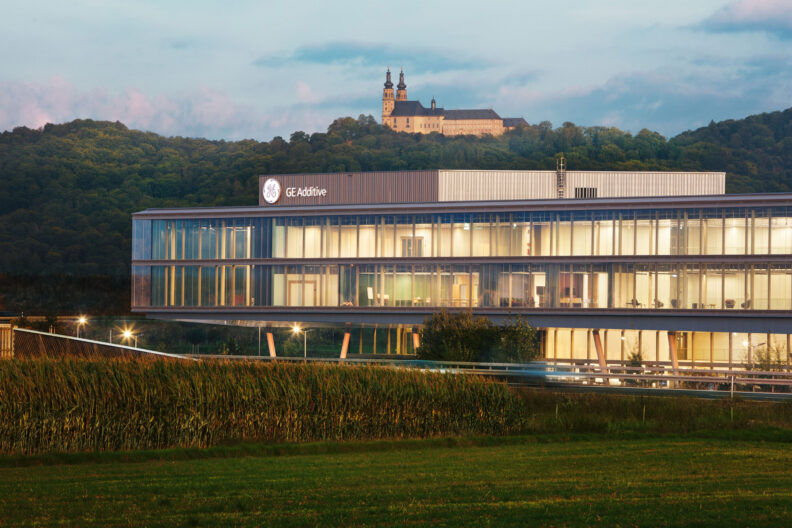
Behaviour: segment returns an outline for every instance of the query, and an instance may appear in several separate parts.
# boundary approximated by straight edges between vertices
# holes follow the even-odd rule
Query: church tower
[[[396,100],[399,101],[406,101],[407,99],[406,89],[406,85],[404,81],[404,75],[403,70],[401,70],[399,84],[397,85]]]
[[[386,80],[383,91],[382,108],[382,124],[385,125],[392,126],[390,116],[394,108],[394,97],[393,84],[391,80],[391,73],[388,67],[386,74]]]

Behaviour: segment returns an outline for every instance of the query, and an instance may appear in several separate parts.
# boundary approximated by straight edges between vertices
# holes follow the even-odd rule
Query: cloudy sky
[[[335,116],[372,114],[379,120],[385,66],[405,70],[409,97],[427,104],[433,95],[444,108],[495,108],[503,117],[523,116],[532,124],[548,119],[556,126],[567,120],[582,125],[615,126],[636,132],[645,127],[669,136],[710,122],[792,107],[792,0],[569,0],[411,1],[350,0],[282,2],[248,1],[33,0],[3,2],[0,19],[0,131],[83,118],[119,120],[131,127],[165,134],[227,139],[287,137],[295,130],[324,131]]]

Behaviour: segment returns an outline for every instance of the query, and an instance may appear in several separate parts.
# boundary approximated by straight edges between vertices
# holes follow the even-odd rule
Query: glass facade
[[[222,260],[279,258],[288,259],[320,259],[472,257],[644,256],[749,255],[792,255],[792,208],[732,208],[577,211],[406,215],[343,215],[251,218],[135,220],[133,260]]]
[[[133,223],[133,307],[275,307],[279,306],[386,307],[547,308],[592,309],[792,310],[792,261],[774,256],[792,256],[792,207],[680,208],[626,209],[413,214],[407,215],[388,214],[211,218],[191,219],[135,219]]]
[[[638,353],[646,364],[667,364],[672,362],[671,342],[675,345],[678,362],[685,366],[727,366],[751,364],[769,350],[777,353],[789,369],[792,358],[788,353],[792,348],[792,334],[780,334],[729,332],[673,332],[650,330],[604,329],[598,331],[604,357],[609,362],[624,362]],[[575,361],[580,360],[594,361],[598,359],[593,329],[550,328],[546,330],[544,343],[546,359]]]
[[[322,264],[287,264],[259,265],[230,263],[206,265],[133,265],[134,306],[236,307],[245,306],[434,307],[505,308],[630,308],[714,310],[792,310],[792,264],[705,264],[695,263],[659,264],[634,263],[602,264]]]

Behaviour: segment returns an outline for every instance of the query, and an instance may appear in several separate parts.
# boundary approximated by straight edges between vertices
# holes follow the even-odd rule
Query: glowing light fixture
[[[302,329],[297,323],[292,327],[292,331],[295,336],[302,332],[303,336],[304,346],[304,358],[307,358],[307,333],[310,331],[307,329]]]
[[[78,318],[77,322],[76,331],[76,337],[79,338],[80,336],[80,331],[81,327],[87,324],[87,320],[86,316],[82,315],[81,314]]]

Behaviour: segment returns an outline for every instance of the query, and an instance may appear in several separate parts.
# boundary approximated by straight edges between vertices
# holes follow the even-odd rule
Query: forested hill
[[[771,192],[792,190],[792,108],[788,110],[717,123],[668,139],[645,129],[635,135],[613,128],[579,127],[568,122],[557,128],[546,122],[509,132],[497,138],[425,136],[396,133],[380,126],[370,117],[337,119],[325,133],[294,132],[288,140],[278,137],[266,143],[250,140],[233,142],[165,137],[129,129],[120,123],[80,120],[35,130],[22,127],[0,135],[0,275],[37,277],[31,283],[41,283],[45,276],[106,277],[123,286],[129,274],[131,212],[150,207],[257,204],[257,175],[268,173],[354,171],[447,168],[516,169],[553,169],[557,153],[564,152],[570,170],[700,170],[727,171],[727,192]],[[19,308],[1,288],[7,308]]]

